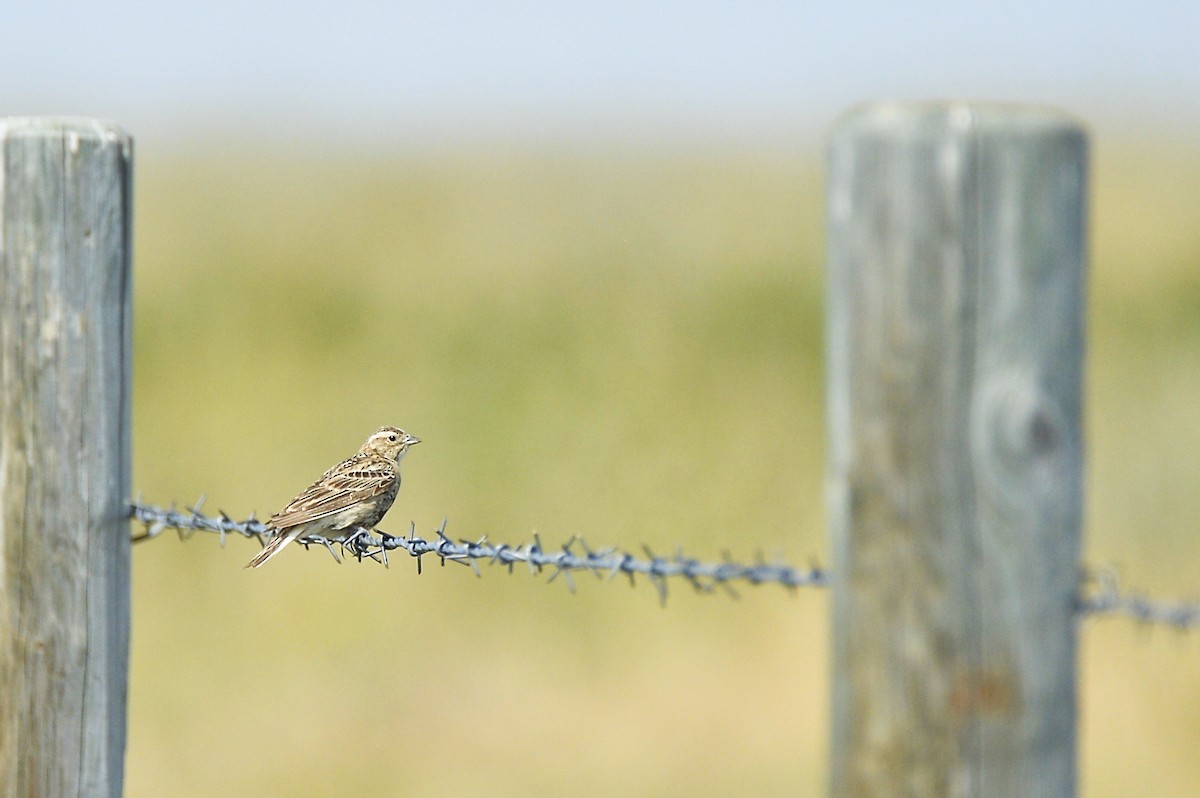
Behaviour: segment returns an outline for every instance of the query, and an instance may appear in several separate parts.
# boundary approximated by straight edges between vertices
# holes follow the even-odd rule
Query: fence
[[[451,539],[442,528],[430,539],[365,532],[343,551],[387,563],[387,552],[544,569],[567,580],[575,570],[650,578],[664,597],[669,578],[683,578],[699,589],[730,588],[734,582],[833,587],[834,663],[831,791],[836,795],[910,794],[1067,795],[1075,793],[1076,621],[1080,613],[1115,612],[1187,626],[1200,626],[1200,611],[1191,605],[1159,605],[1121,593],[1110,578],[1081,595],[1078,574],[1082,466],[1081,401],[1086,138],[1077,126],[1051,113],[964,105],[866,107],[845,117],[835,134],[830,158],[829,421],[831,450],[829,498],[835,559],[831,572],[760,562],[749,565],[591,549],[578,540],[554,550]],[[168,528],[261,537],[260,523],[129,504],[130,142],[117,128],[82,120],[12,120],[0,123],[0,251],[3,260],[0,353],[0,683],[9,699],[0,704],[0,780],[11,794],[121,794],[129,612],[129,518],[141,523],[148,538]]]

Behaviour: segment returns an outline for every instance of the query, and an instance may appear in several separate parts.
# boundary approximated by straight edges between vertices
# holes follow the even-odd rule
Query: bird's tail
[[[286,545],[300,536],[301,528],[297,527],[288,530],[278,530],[275,535],[267,544],[245,567],[250,568],[257,568],[261,566],[277,554]]]

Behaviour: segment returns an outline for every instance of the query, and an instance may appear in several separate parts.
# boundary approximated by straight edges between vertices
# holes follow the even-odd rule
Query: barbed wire
[[[545,549],[536,533],[532,542],[515,546],[488,542],[486,536],[476,540],[449,538],[445,520],[429,540],[415,535],[415,524],[407,536],[394,536],[380,530],[361,530],[344,540],[312,535],[297,540],[303,546],[323,545],[339,563],[344,556],[389,565],[388,554],[400,549],[416,559],[419,574],[423,556],[436,556],[440,561],[466,564],[480,577],[479,561],[508,568],[510,574],[518,564],[526,564],[534,575],[550,571],[550,582],[561,576],[574,592],[573,571],[587,571],[611,579],[624,573],[633,583],[638,574],[648,578],[655,585],[661,602],[666,602],[669,578],[681,578],[705,594],[719,588],[737,597],[736,582],[753,585],[776,584],[793,590],[802,587],[828,587],[831,577],[830,571],[815,565],[805,569],[764,561],[761,556],[752,564],[737,563],[726,553],[722,563],[707,563],[685,556],[680,549],[668,557],[656,556],[646,547],[644,559],[615,547],[593,550],[580,537],[573,537],[558,549]],[[1144,623],[1170,626],[1181,630],[1200,629],[1200,602],[1169,602],[1152,600],[1139,593],[1123,589],[1114,570],[1106,569],[1087,576],[1076,605],[1080,616],[1123,615]],[[252,516],[239,522],[220,511],[216,517],[202,514],[203,497],[184,511],[135,502],[130,505],[130,518],[142,525],[144,531],[133,536],[134,542],[153,538],[172,529],[183,539],[200,530],[218,534],[222,545],[231,533],[264,543],[269,536],[266,525]]]
[[[447,536],[445,520],[430,540],[415,535],[415,524],[407,537],[391,535],[378,529],[362,529],[344,540],[314,535],[299,538],[297,542],[305,546],[323,545],[339,563],[347,555],[357,560],[370,559],[388,566],[388,552],[402,550],[416,559],[419,574],[423,556],[432,555],[444,562],[458,562],[469,566],[480,576],[479,561],[507,567],[510,573],[517,564],[526,564],[535,575],[549,570],[551,582],[560,576],[574,592],[573,572],[588,571],[603,579],[625,574],[633,584],[638,574],[649,579],[657,589],[661,601],[666,601],[669,578],[682,578],[698,591],[708,593],[720,588],[736,597],[735,582],[753,585],[777,584],[790,589],[828,586],[829,573],[816,565],[802,570],[780,563],[769,563],[761,558],[753,564],[736,563],[727,553],[724,561],[710,564],[684,555],[680,549],[670,556],[657,556],[647,547],[644,558],[614,547],[591,549],[582,538],[573,537],[558,549],[545,549],[536,533],[532,542],[515,546],[488,542],[487,538],[454,540]],[[183,539],[200,530],[219,534],[222,546],[230,533],[264,542],[268,536],[265,524],[252,517],[238,522],[223,512],[214,517],[201,514],[204,497],[185,511],[133,502],[130,506],[130,518],[143,525],[143,532],[132,537],[135,542],[156,537],[169,529],[177,531]]]
[[[1146,624],[1166,625],[1181,630],[1200,629],[1200,600],[1170,602],[1153,600],[1140,593],[1122,589],[1116,571],[1105,569],[1090,576],[1086,581],[1091,584],[1090,591],[1080,598],[1077,605],[1081,615],[1124,615]]]

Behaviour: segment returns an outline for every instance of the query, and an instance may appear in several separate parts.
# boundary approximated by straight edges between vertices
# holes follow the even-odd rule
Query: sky
[[[202,3],[0,0],[0,115],[88,115],[116,121],[136,136],[167,140],[288,138],[331,142],[392,140],[444,144],[491,138],[741,142],[816,140],[840,112],[860,102],[899,99],[963,99],[1026,102],[1057,107],[1100,125],[1200,135],[1200,4],[1197,0],[979,3],[917,0],[901,3],[722,2],[718,0],[573,2],[459,0],[425,3],[208,0]]]

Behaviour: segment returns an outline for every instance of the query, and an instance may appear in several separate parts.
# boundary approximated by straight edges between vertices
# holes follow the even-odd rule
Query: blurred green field
[[[685,550],[693,556],[827,561],[823,529],[822,188],[819,156],[699,148],[683,153],[612,148],[336,155],[315,150],[159,153],[151,143],[138,151],[136,210],[134,485],[148,502],[207,500],[237,517],[270,514],[382,423],[400,424],[426,441],[405,459],[405,485],[383,528],[431,530],[447,516],[451,535],[519,543],[536,530],[548,544],[580,534],[593,544]],[[826,595],[745,588],[740,601],[676,586],[664,611],[651,586],[577,578],[577,593],[522,572],[426,566],[334,564],[324,552],[289,551],[257,573],[242,570],[257,544],[200,537],[183,544],[167,537],[135,548],[128,795],[822,795],[825,785],[828,688]],[[1134,141],[1096,144],[1088,392],[1088,562],[1117,565],[1128,582],[1167,596],[1195,596],[1200,555],[1200,229],[1196,224],[1200,156],[1180,146]],[[1124,620],[1096,619],[1083,625],[1082,765],[1084,796],[1200,795],[1200,636],[1141,629]]]

